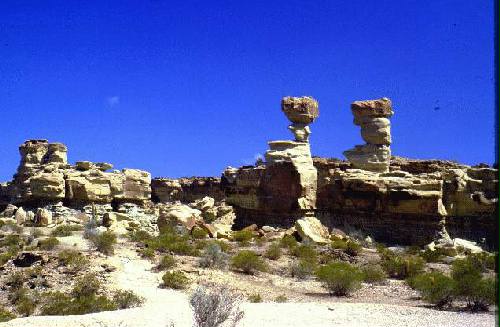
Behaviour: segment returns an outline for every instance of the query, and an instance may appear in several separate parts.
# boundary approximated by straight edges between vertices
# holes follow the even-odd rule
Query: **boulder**
[[[189,231],[201,220],[201,211],[190,207],[188,205],[180,204],[176,204],[166,208],[162,208],[157,223],[159,228],[161,229],[167,226],[173,226],[180,225]]]
[[[17,224],[20,225],[24,225],[27,219],[27,214],[25,210],[21,207],[16,211],[15,215],[15,219]]]
[[[52,213],[48,210],[44,208],[38,208],[35,215],[35,224],[38,226],[46,226],[52,224]]]
[[[108,227],[110,227],[114,225],[119,221],[126,221],[130,220],[130,217],[126,214],[115,212],[106,212],[103,216],[103,226]]]
[[[190,206],[197,209],[202,211],[206,211],[214,207],[215,203],[215,201],[213,198],[206,196],[208,197],[204,197],[201,199],[197,200],[193,203],[190,204]]]
[[[305,240],[320,244],[327,244],[330,242],[328,228],[323,225],[317,218],[313,217],[307,217],[299,219],[295,222],[295,228],[302,240]]]

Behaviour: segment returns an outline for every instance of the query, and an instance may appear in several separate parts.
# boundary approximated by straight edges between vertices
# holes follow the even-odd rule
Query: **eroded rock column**
[[[344,154],[351,163],[354,168],[377,172],[388,172],[391,155],[390,146],[391,142],[390,125],[389,117],[393,116],[392,103],[388,98],[382,98],[377,100],[356,101],[351,104],[351,108],[354,118],[354,124],[361,127],[361,135],[366,144],[362,145],[357,145],[352,149],[345,151]]]

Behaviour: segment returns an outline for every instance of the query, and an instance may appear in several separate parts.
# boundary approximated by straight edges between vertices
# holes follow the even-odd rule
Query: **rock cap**
[[[281,99],[281,108],[289,120],[293,123],[305,124],[309,124],[313,122],[319,115],[319,106],[318,101],[309,96],[295,97],[288,96]]]

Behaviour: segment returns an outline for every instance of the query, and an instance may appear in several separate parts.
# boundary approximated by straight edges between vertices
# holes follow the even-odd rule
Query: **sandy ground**
[[[403,305],[368,303],[342,303],[337,300],[330,303],[276,303],[270,302],[241,304],[246,316],[237,326],[246,327],[267,326],[271,327],[288,326],[301,326],[322,327],[327,326],[366,327],[411,327],[441,327],[455,326],[485,327],[495,326],[496,320],[494,313],[473,314],[462,312],[451,312]],[[121,247],[114,256],[107,260],[118,269],[110,274],[110,288],[129,289],[146,299],[145,303],[142,307],[117,311],[103,312],[79,316],[36,316],[16,319],[0,325],[2,327],[88,327],[92,326],[121,327],[149,327],[192,326],[191,312],[188,303],[188,296],[182,292],[159,288],[161,274],[153,271],[151,262],[139,258],[134,250],[128,247]]]

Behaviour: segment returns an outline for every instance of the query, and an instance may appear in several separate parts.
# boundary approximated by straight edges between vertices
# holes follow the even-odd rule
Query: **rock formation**
[[[297,218],[312,214],[316,206],[316,194],[317,172],[313,164],[308,138],[310,133],[309,125],[319,116],[318,102],[310,97],[284,97],[281,103],[282,110],[292,123],[289,128],[293,133],[296,140],[272,141],[268,143],[270,148],[265,154],[266,164],[255,167],[243,167],[239,169],[228,167],[223,174],[222,183],[226,193],[228,203],[235,206],[237,214],[251,221],[273,217],[270,222],[276,222],[293,221]],[[262,220],[258,222],[262,225],[266,221]]]
[[[67,163],[67,147],[60,143],[50,143],[45,140],[28,140],[20,146],[21,161],[16,174],[11,182],[3,185],[1,193],[4,199],[10,203],[35,205],[39,203],[55,203],[59,201],[70,203],[89,204],[89,203],[134,202],[139,203],[150,200],[151,194],[151,178],[148,172],[132,169],[125,169],[118,171],[106,172],[113,166],[106,163],[94,163],[86,161],[77,162],[74,166]]]
[[[351,104],[351,109],[354,116],[354,124],[361,127],[361,135],[367,144],[363,145],[358,145],[353,149],[345,151],[344,154],[348,160],[352,163],[353,168],[357,168],[370,171],[379,172],[384,172],[388,171],[391,154],[390,147],[391,142],[390,125],[389,119],[393,114],[391,101],[387,98],[375,100],[357,101]]]

